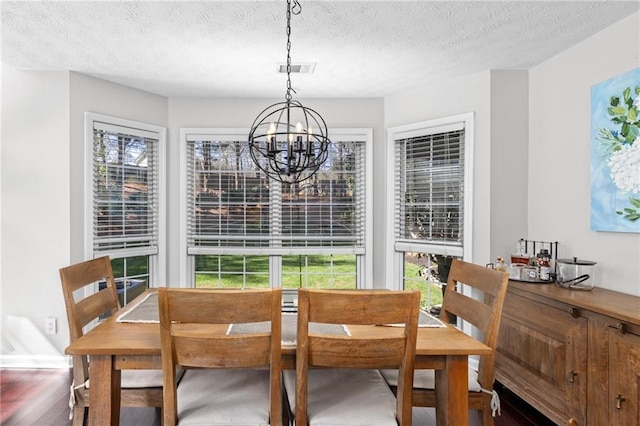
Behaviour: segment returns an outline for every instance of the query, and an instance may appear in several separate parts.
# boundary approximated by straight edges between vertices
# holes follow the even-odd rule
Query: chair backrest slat
[[[219,338],[204,336],[192,337],[190,333],[181,333],[177,324],[172,333],[174,349],[175,364],[187,367],[218,368],[246,368],[269,365],[270,359],[271,334],[266,335],[252,334],[243,335],[242,338],[225,336]]]
[[[446,296],[450,299],[447,300],[446,311],[447,312],[463,319],[472,324],[484,334],[488,331],[492,324],[493,316],[493,310],[491,306],[472,298],[457,292],[451,292]]]
[[[485,293],[494,296],[501,292],[502,284],[505,273],[479,265],[455,259],[453,259],[448,279],[465,284],[467,284]],[[454,263],[458,263],[454,269],[453,265]]]
[[[309,297],[313,298],[313,309],[309,311],[309,321],[314,322],[338,324],[365,324],[363,325],[407,322],[407,311],[397,309],[398,304],[410,300],[404,292],[392,292],[380,290],[341,290],[337,291],[325,290],[315,290]],[[354,304],[354,294],[360,301]],[[385,297],[378,297],[383,293]]]
[[[60,270],[64,275],[65,280],[64,285],[66,289],[72,292],[77,290],[85,286],[102,280],[106,280],[108,285],[111,284],[115,285],[109,256],[103,256],[101,257],[81,262],[65,267]]]
[[[79,322],[83,327],[103,315],[110,315],[116,312],[119,308],[119,302],[108,289],[104,289],[88,296],[83,299],[76,302],[74,314]]]
[[[235,289],[215,289],[215,297],[203,297],[203,289],[180,289],[180,295],[168,298],[170,316],[172,320],[186,323],[221,324],[246,323],[270,320],[272,315],[271,306],[264,304],[264,291],[256,289],[239,290]]]
[[[337,339],[333,337],[309,336],[309,365],[325,367],[379,368],[396,368],[403,362],[405,351],[406,341],[404,337],[372,340],[351,338],[347,339]]]

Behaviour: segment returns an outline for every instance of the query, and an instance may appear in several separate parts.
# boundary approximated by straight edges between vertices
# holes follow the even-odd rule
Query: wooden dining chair
[[[481,335],[482,342],[493,349],[492,354],[480,356],[477,369],[470,366],[468,374],[469,391],[468,396],[469,409],[480,411],[482,423],[486,426],[492,426],[495,413],[499,411],[499,400],[497,394],[493,388],[495,351],[503,305],[508,285],[508,274],[482,266],[454,259],[450,270],[440,315],[442,322],[451,323],[457,317],[474,326]],[[431,370],[416,370],[414,374],[413,406],[436,407],[435,386],[435,372]],[[395,392],[398,385],[398,372],[391,370],[382,370],[382,374]],[[462,283],[470,288],[473,298],[462,293]]]
[[[296,425],[411,425],[412,417],[411,390],[415,358],[420,291],[330,290],[298,289],[298,311],[296,361],[296,371],[284,370],[284,380],[289,408],[294,415]],[[399,391],[396,399],[377,368],[399,368]],[[325,329],[310,328],[310,324],[319,327],[326,325],[344,325],[348,328],[360,327],[367,333],[358,333],[358,337]]]
[[[65,303],[71,343],[81,337],[86,326],[112,315],[120,308],[115,281],[109,256],[81,262],[59,269]],[[162,370],[123,370],[121,376],[121,407],[162,407]],[[71,417],[75,426],[84,424],[85,410],[89,408],[90,376],[90,363],[87,356],[75,355],[72,357],[73,369],[73,383],[70,397]],[[105,288],[98,290],[98,282],[106,282]]]
[[[164,426],[176,425],[282,425],[281,297],[281,289],[258,289],[244,290],[222,289],[176,289],[160,288],[158,295],[164,387]],[[176,387],[175,373],[178,366],[185,368],[183,377]]]

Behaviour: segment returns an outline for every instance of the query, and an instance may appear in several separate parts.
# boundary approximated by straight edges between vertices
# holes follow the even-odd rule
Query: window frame
[[[157,214],[157,242],[158,250],[156,254],[141,253],[134,249],[115,251],[99,251],[100,256],[109,255],[111,259],[127,258],[139,255],[148,256],[149,268],[149,287],[157,287],[166,281],[166,229],[166,128],[146,123],[110,116],[85,111],[84,118],[84,126],[85,138],[84,191],[85,205],[84,222],[85,236],[84,251],[86,259],[94,258],[97,254],[94,250],[94,231],[93,227],[94,201],[94,195],[93,191],[94,181],[93,171],[94,157],[93,143],[95,123],[101,123],[111,126],[153,133],[157,135],[158,145],[158,190],[157,197],[158,201]]]
[[[239,141],[246,140],[250,130],[249,128],[180,128],[180,199],[179,204],[180,240],[179,244],[180,256],[180,287],[191,288],[195,286],[194,272],[195,264],[194,256],[188,254],[187,234],[188,182],[187,157],[188,153],[187,146],[189,136],[196,135],[224,137],[237,137]],[[373,190],[372,186],[373,182],[372,168],[373,162],[373,130],[369,128],[337,128],[328,130],[331,138],[360,138],[366,144],[365,151],[365,199],[364,216],[365,224],[364,239],[364,255],[357,257],[357,288],[372,288],[371,278],[373,269],[372,254],[372,225],[373,221],[372,208]],[[269,255],[269,281],[273,287],[281,287],[282,255],[291,254],[316,254],[312,248],[299,248],[284,248],[280,254],[264,253]],[[240,254],[244,251],[240,248],[228,250],[230,254]],[[345,251],[345,248],[336,248],[336,252]],[[260,254],[258,250],[253,249],[254,254]],[[279,182],[271,181],[275,184]]]
[[[464,142],[464,178],[463,227],[464,231],[461,251],[455,250],[455,255],[467,261],[472,258],[473,224],[473,178],[474,114],[471,112],[392,127],[387,128],[387,247],[387,257],[390,261],[386,270],[387,274],[387,282],[391,284],[391,289],[399,290],[403,288],[404,278],[404,251],[397,251],[395,247],[397,239],[395,233],[395,180],[396,164],[395,151],[396,141],[410,137],[416,137],[437,134],[439,128],[458,124],[462,124],[465,131]],[[424,251],[427,244],[415,243],[415,251],[420,252]],[[442,250],[444,256],[449,255],[449,251],[445,245]]]

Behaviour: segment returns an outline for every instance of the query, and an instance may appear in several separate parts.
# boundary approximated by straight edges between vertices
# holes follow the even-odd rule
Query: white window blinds
[[[453,125],[444,126],[397,134],[394,141],[395,161],[394,167],[395,203],[394,219],[395,249],[399,251],[426,252],[436,254],[462,256],[464,221],[464,187],[465,165],[464,152],[465,130],[462,123]]]
[[[332,140],[328,160],[315,176],[299,184],[282,184],[268,179],[252,162],[245,137],[237,135],[186,135],[187,237],[187,254],[224,254],[240,252],[244,254],[364,253],[365,238],[365,140]]]
[[[112,254],[149,255],[158,253],[158,236],[159,232],[158,209],[159,185],[159,135],[153,132],[93,121],[93,245],[94,253],[108,252]]]

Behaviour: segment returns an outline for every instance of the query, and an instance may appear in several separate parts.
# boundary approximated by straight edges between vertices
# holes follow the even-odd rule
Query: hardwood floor
[[[69,392],[72,378],[70,370],[52,370],[40,369],[36,370],[8,369],[1,369],[0,374],[0,424],[8,426],[64,426],[73,424],[69,418]],[[123,408],[121,412],[121,425],[125,426],[156,425],[161,426],[160,410],[153,408]]]
[[[1,369],[0,374],[0,424],[8,426],[63,426],[70,425],[68,404],[71,379],[70,370],[40,370]],[[541,426],[554,425],[550,421],[498,384],[497,389],[500,395],[502,404],[502,416],[496,417],[495,426]],[[120,423],[124,426],[138,426],[142,425],[161,426],[160,410],[153,408],[122,408]],[[432,426],[436,425],[434,409],[414,408],[414,426]],[[472,411],[470,415],[470,426],[475,426],[479,424],[477,413]]]
[[[71,424],[68,420],[69,412],[68,407],[69,389],[71,381],[70,370],[54,370],[38,369],[34,370],[4,369],[0,371],[0,424],[5,425],[62,425]]]

